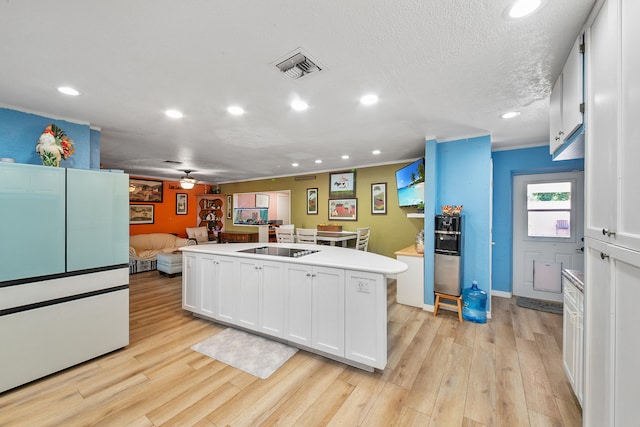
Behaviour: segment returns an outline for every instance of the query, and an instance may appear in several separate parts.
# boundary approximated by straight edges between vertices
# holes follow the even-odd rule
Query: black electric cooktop
[[[319,252],[318,250],[314,250],[293,248],[284,248],[278,247],[262,246],[264,247],[259,247],[242,250],[238,251],[239,252],[266,255],[286,257],[299,257],[314,253]]]

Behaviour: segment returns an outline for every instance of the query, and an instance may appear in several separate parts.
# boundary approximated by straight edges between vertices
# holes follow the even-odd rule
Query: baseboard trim
[[[510,292],[494,290],[491,291],[491,296],[493,296],[505,298],[510,298],[512,297],[512,293]]]

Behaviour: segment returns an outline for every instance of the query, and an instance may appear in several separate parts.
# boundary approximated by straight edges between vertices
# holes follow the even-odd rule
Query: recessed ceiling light
[[[343,155],[340,157],[344,160],[351,158],[348,156],[350,155]]]
[[[508,16],[511,18],[521,18],[531,14],[541,7],[542,3],[542,0],[515,0],[512,4],[508,9]]]
[[[245,111],[242,107],[238,106],[229,106],[227,109],[228,112],[232,115],[236,116],[240,116],[244,114],[246,112]]]
[[[363,105],[368,106],[376,104],[378,101],[378,96],[374,94],[367,94],[360,98],[360,103]]]
[[[307,110],[309,106],[308,105],[307,103],[299,99],[295,99],[297,100],[292,101],[291,106],[295,111],[303,111]]]
[[[377,155],[381,154],[381,151],[379,150],[373,150],[372,153],[373,155]]]
[[[58,91],[66,95],[74,96],[78,96],[80,94],[79,91],[71,87],[64,86],[62,87],[58,87]]]
[[[166,116],[167,116],[173,119],[179,119],[183,117],[183,113],[177,110],[174,109],[170,109],[165,111]]]
[[[519,114],[520,116],[520,112],[514,111],[509,111],[511,112],[507,112],[501,115],[501,118],[506,119],[510,119],[518,116]]]
[[[316,164],[321,164],[322,162],[322,160],[320,159],[318,159],[316,160],[315,161]]]
[[[297,167],[300,165],[297,163],[292,163],[292,167]]]

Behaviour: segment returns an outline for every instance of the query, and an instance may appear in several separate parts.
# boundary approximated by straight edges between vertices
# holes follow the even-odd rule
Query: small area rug
[[[556,314],[563,314],[563,304],[558,302],[552,302],[534,299],[522,297],[518,297],[516,302],[518,306],[522,307],[551,313]]]
[[[191,349],[249,373],[262,379],[266,379],[296,353],[298,349],[232,328],[228,328],[223,331],[191,347]]]

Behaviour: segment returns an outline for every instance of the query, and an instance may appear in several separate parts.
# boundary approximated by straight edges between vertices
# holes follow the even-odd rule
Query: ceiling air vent
[[[314,72],[321,71],[321,68],[313,62],[306,56],[299,52],[275,65],[283,73],[293,79],[298,79],[306,75]]]

